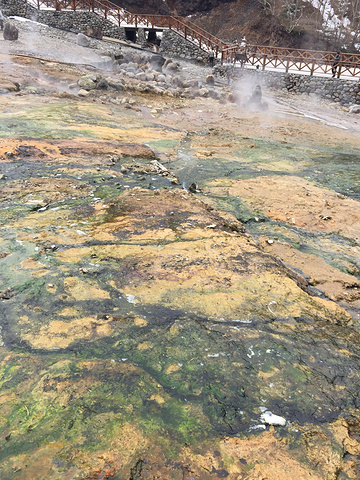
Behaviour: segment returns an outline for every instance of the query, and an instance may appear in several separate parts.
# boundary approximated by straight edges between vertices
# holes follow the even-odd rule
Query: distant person
[[[254,89],[250,98],[246,104],[244,105],[247,107],[251,109],[252,110],[266,110],[268,109],[268,105],[267,103],[262,101],[262,91],[261,86],[257,84]]]
[[[213,50],[211,49],[209,53],[209,64],[211,68],[214,66],[215,56],[215,54]]]
[[[262,90],[260,85],[258,83],[255,87],[255,89],[253,90],[251,98],[250,97],[250,102],[256,104],[261,104],[262,96]]]
[[[255,74],[255,82],[256,84],[261,85],[262,83],[262,69],[261,71],[259,65],[256,65]]]
[[[245,37],[246,36],[244,36],[240,44],[241,47],[246,47],[248,43]]]
[[[334,78],[337,72],[337,68],[338,68],[340,62],[341,56],[340,52],[337,52],[334,58],[332,65],[332,78]]]
[[[0,29],[3,30],[4,26],[4,17],[1,10],[0,11]]]

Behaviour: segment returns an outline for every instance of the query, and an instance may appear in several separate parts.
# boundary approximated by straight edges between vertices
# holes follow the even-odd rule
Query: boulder
[[[91,75],[85,75],[81,77],[80,77],[77,82],[80,87],[85,90],[91,90],[95,89],[97,84],[97,80],[95,76]]]
[[[12,82],[12,81],[2,77],[0,77],[0,93],[16,92],[20,91],[20,85],[16,82]]]
[[[209,97],[214,98],[212,99],[217,99],[219,98],[219,94],[216,90],[212,89],[209,89]]]
[[[135,53],[134,52],[132,59],[132,61],[136,64],[140,64],[141,62],[141,56],[139,54]]]
[[[175,75],[172,79],[172,85],[182,88],[183,86],[183,82],[181,78],[182,77],[176,76]]]
[[[124,88],[124,81],[120,79],[115,79],[108,77],[110,78],[106,78],[107,84],[108,82],[109,87],[117,91],[122,91]]]
[[[81,33],[78,33],[77,38],[77,44],[84,47],[89,47],[90,45],[90,39],[85,35]]]
[[[186,98],[193,98],[195,97],[197,92],[192,88],[190,87],[185,87],[183,91],[181,96],[185,97]]]
[[[140,80],[141,81],[146,81],[146,74],[144,72],[140,72],[136,74],[136,79]]]
[[[3,36],[4,40],[16,41],[18,38],[19,32],[15,25],[12,24],[8,22],[4,25]]]
[[[163,67],[172,72],[176,72],[179,71],[180,67],[178,63],[176,63],[173,61],[169,59],[167,59]]]
[[[187,79],[189,80],[185,80],[183,83],[184,88],[195,87],[199,86],[198,85],[198,81],[195,79]]]
[[[86,29],[86,35],[92,37],[99,38],[97,39],[102,39],[103,33],[102,35],[102,30],[101,26],[87,26]]]
[[[78,93],[79,96],[82,97],[87,97],[89,95],[89,91],[84,89],[80,89]]]
[[[349,111],[350,113],[359,114],[360,112],[360,105],[352,105],[349,107]]]
[[[130,52],[126,52],[124,55],[124,59],[126,63],[131,62],[133,62],[133,54]]]
[[[202,97],[208,97],[209,95],[209,90],[206,88],[200,88],[198,91],[199,95]]]
[[[153,69],[159,72],[162,72],[162,68],[166,60],[165,59],[165,58],[160,55],[152,55],[154,56],[150,57],[150,64]]]
[[[107,90],[109,88],[109,84],[108,83],[104,78],[100,78],[96,85],[96,89]]]

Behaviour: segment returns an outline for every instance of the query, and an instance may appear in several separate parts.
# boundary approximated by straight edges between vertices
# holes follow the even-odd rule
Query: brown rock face
[[[145,13],[156,13],[168,14],[170,13],[185,16],[201,12],[208,12],[222,4],[231,3],[231,0],[191,0],[187,1],[181,0],[169,0],[165,1],[159,0],[151,0],[145,3],[140,0],[127,0],[123,3],[118,0],[113,3],[118,4],[134,13],[140,12]]]
[[[158,13],[168,15],[193,16],[190,20],[217,37],[229,41],[239,41],[244,35],[251,44],[274,45],[295,48],[317,49],[321,50],[326,49],[332,50],[336,47],[327,43],[317,33],[316,20],[318,12],[309,4],[307,4],[305,13],[296,30],[289,30],[289,19],[284,17],[284,9],[276,6],[274,14],[264,8],[261,2],[256,0],[188,0],[151,0],[145,3],[138,0],[128,0],[124,2],[115,0],[115,3],[135,13]]]

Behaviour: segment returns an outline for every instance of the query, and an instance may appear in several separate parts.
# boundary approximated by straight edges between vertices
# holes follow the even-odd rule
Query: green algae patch
[[[184,441],[197,440],[206,433],[200,430],[201,410],[191,405],[183,405],[177,400],[171,399],[148,374],[126,363],[116,361],[72,361],[55,357],[33,362],[28,366],[26,358],[19,356],[6,356],[2,363],[2,400],[7,400],[7,417],[2,417],[1,426],[8,439],[0,455],[2,471],[12,473],[13,462],[23,470],[24,478],[30,478],[37,461],[43,456],[42,470],[58,479],[68,471],[86,472],[98,465],[102,466],[101,455],[110,456],[115,464],[115,471],[122,472],[128,471],[137,460],[150,446],[162,446],[170,459],[172,455],[171,449],[180,451]],[[8,396],[8,389],[18,394],[14,397]],[[44,445],[50,447],[44,456]],[[87,466],[86,458],[93,459]],[[19,395],[27,397],[19,401]]]
[[[355,295],[351,306],[356,310],[358,240],[357,203],[309,181],[304,176],[335,188],[331,180],[331,169],[323,159],[317,173],[312,170],[318,157],[330,158],[330,153],[300,143],[301,131],[290,130],[300,137],[282,144],[286,124],[274,129],[275,142],[246,137],[250,118],[239,119],[240,136],[227,129],[187,132],[145,122],[136,111],[120,109],[100,103],[60,98],[48,104],[38,95],[39,103],[32,109],[29,97],[14,98],[13,110],[6,115],[0,148],[1,173],[5,175],[1,197],[0,307],[1,319],[0,426],[3,433],[0,468],[5,478],[43,479],[158,478],[240,479],[247,478],[321,480],[343,475],[356,479],[356,460],[360,451],[359,402],[360,340],[346,307],[344,291]],[[172,160],[165,166],[176,173],[186,189],[193,182],[199,183],[196,195],[175,187],[160,173],[151,173],[148,162],[156,158],[155,150]],[[341,192],[349,188],[356,197],[354,156],[338,160],[349,166],[349,175],[342,173]],[[271,412],[284,420],[272,427],[264,421],[263,412]],[[11,130],[28,138],[8,139]],[[332,288],[342,282],[341,294]],[[220,122],[216,111],[211,121]]]

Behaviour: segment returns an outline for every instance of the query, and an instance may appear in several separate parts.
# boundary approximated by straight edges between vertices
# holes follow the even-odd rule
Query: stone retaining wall
[[[104,36],[125,40],[126,38],[124,27],[118,27],[109,21],[101,18],[94,13],[85,11],[62,11],[40,10],[40,11],[20,0],[0,0],[0,8],[5,16],[18,16],[22,17],[57,28],[78,33],[80,32],[86,34],[89,28],[95,28],[100,27]]]
[[[177,58],[189,59],[203,63],[207,63],[209,55],[198,47],[177,34],[171,30],[163,30],[163,36],[160,47],[160,53]]]
[[[345,106],[360,104],[360,81],[338,79],[334,78],[316,77],[308,75],[303,75],[288,73],[248,70],[245,69],[239,76],[245,75],[250,77],[254,83],[260,83],[266,86],[299,94],[314,94],[321,98],[329,100],[331,102],[337,102]]]

